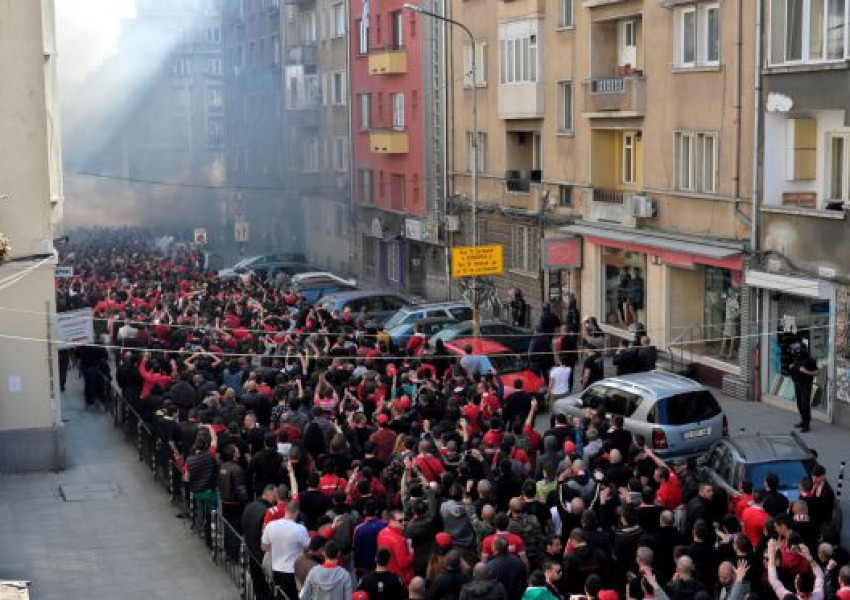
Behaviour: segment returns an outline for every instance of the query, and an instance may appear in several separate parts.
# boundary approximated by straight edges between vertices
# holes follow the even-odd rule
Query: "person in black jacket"
[[[498,536],[493,542],[494,556],[488,560],[487,566],[491,576],[497,581],[501,582],[507,592],[508,600],[521,600],[525,590],[528,572],[525,563],[517,556],[508,552],[508,540]]]
[[[763,503],[763,509],[772,517],[788,512],[789,503],[788,499],[779,490],[780,479],[775,473],[771,472],[765,478],[764,486],[765,490],[765,499]]]
[[[273,433],[266,433],[264,440],[264,448],[255,454],[252,458],[249,468],[249,478],[252,482],[254,492],[255,496],[260,496],[268,485],[277,485],[283,478],[283,458],[277,450],[277,436]]]
[[[268,509],[276,505],[278,501],[277,487],[273,485],[267,485],[262,491],[259,499],[248,504],[243,511],[241,522],[245,544],[249,554],[249,569],[256,600],[271,600],[271,594],[262,564],[264,554],[261,547],[261,541],[264,518]]]
[[[491,576],[488,564],[484,563],[477,563],[473,570],[473,580],[463,586],[460,595],[459,600],[508,600],[507,592],[501,582],[496,580]]]
[[[221,449],[220,454],[223,461],[219,471],[218,482],[222,512],[222,516],[233,529],[235,533],[241,533],[241,522],[242,512],[249,499],[245,472],[242,466],[238,463],[241,454],[237,444],[230,444]],[[225,536],[230,532],[225,531]]]
[[[584,590],[584,583],[590,575],[606,574],[608,561],[605,554],[599,548],[592,548],[587,544],[585,532],[581,529],[574,529],[569,537],[573,545],[573,551],[566,556],[564,563],[564,577],[568,583],[567,587],[571,595],[581,594]]]
[[[471,577],[466,573],[463,572],[461,554],[456,550],[450,550],[446,557],[445,571],[439,574],[429,586],[427,590],[427,600],[458,600],[463,586],[467,583],[471,581]]]

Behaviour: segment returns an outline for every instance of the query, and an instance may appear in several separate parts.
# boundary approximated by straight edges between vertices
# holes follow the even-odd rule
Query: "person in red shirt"
[[[751,504],[743,510],[741,519],[743,531],[751,541],[753,546],[757,546],[764,534],[764,527],[765,523],[770,517],[763,507],[764,493],[762,490],[754,490]]]
[[[389,463],[392,452],[398,435],[388,427],[389,419],[387,415],[382,413],[378,415],[376,419],[379,429],[370,436],[369,440],[375,444],[375,457],[385,463]]]
[[[151,354],[147,351],[141,362],[139,368],[139,372],[143,380],[143,385],[140,394],[140,399],[146,398],[152,391],[155,386],[158,386],[164,390],[167,388],[171,380],[170,376],[161,372],[161,368],[158,364],[148,367],[148,360]],[[172,371],[177,371],[177,365],[172,360]]]
[[[431,453],[431,442],[424,440],[419,443],[419,453],[413,461],[413,466],[430,482],[436,482],[445,471],[445,468],[440,459]]]
[[[494,417],[490,422],[490,429],[485,434],[482,440],[486,450],[491,451],[497,450],[501,445],[504,436],[504,432],[502,429],[502,423],[500,418]]]
[[[412,542],[403,535],[404,525],[404,516],[401,510],[393,510],[390,514],[390,519],[387,527],[383,528],[377,536],[377,548],[388,548],[392,557],[387,567],[388,571],[399,576],[404,586],[408,586],[414,576]]]
[[[528,565],[525,544],[521,537],[507,531],[509,524],[509,517],[505,512],[499,512],[494,518],[493,522],[497,532],[484,538],[482,545],[481,556],[481,562],[486,562],[490,557],[494,555],[493,547],[493,543],[496,538],[504,538],[508,543],[508,552],[517,555]]]
[[[675,472],[671,469],[656,455],[651,450],[647,448],[644,453],[656,463],[656,468],[654,474],[654,479],[659,486],[656,496],[656,501],[666,509],[672,511],[682,504],[683,498],[683,493],[681,483]]]
[[[422,325],[419,322],[414,325],[414,334],[409,338],[405,349],[408,356],[417,356],[425,346],[426,341],[426,337],[423,331]]]
[[[743,511],[751,504],[753,497],[753,483],[748,480],[744,480],[738,493],[734,495],[730,498],[730,505],[729,509],[732,514],[734,514],[739,521],[742,519]]]

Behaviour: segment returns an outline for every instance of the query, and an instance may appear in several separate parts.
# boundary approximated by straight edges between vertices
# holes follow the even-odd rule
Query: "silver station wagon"
[[[552,410],[556,413],[584,417],[588,409],[602,410],[609,419],[620,414],[624,419],[624,428],[634,434],[642,434],[653,451],[664,459],[683,458],[701,455],[721,439],[728,436],[728,420],[710,390],[696,381],[674,374],[657,371],[608,378],[595,383],[579,394],[556,401]]]

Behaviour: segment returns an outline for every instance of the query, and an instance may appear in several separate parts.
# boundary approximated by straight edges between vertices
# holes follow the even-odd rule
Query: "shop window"
[[[376,238],[367,236],[363,236],[362,241],[362,260],[363,274],[366,279],[376,279],[377,269],[378,242]]]
[[[702,350],[703,354],[733,363],[737,362],[740,343],[741,319],[740,288],[733,280],[733,271],[706,266],[704,274],[703,335],[704,342]]]
[[[638,323],[645,324],[646,264],[646,255],[613,248],[602,248],[602,256],[604,279],[602,283],[604,287],[605,309],[604,320],[606,324],[626,329],[630,325]]]
[[[387,277],[389,281],[397,283],[400,282],[400,263],[401,265],[400,255],[401,245],[397,243],[392,243],[387,245]]]

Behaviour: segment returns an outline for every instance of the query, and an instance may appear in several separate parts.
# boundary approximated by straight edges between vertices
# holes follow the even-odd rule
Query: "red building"
[[[440,278],[443,271],[439,248],[439,198],[444,197],[445,158],[445,87],[438,84],[443,72],[442,55],[443,25],[403,8],[404,0],[352,0],[350,4],[350,67],[352,123],[352,172],[357,213],[357,241],[361,277],[389,288],[426,296],[429,266]]]

